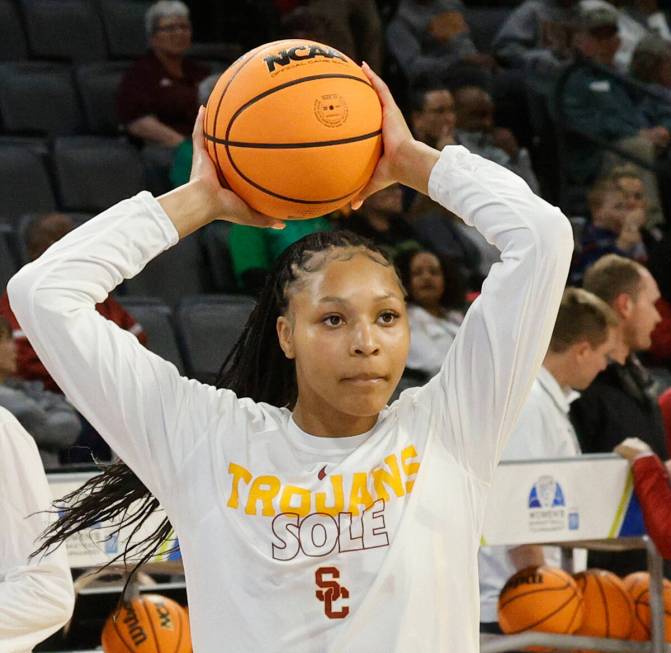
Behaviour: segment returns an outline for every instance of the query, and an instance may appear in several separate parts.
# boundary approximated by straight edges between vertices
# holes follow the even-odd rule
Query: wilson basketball
[[[651,636],[651,616],[649,592],[649,574],[645,572],[636,572],[624,577],[624,584],[633,602],[633,621],[630,639],[641,641],[649,640]],[[663,598],[665,614],[664,624],[666,641],[671,643],[671,581],[663,578]]]
[[[633,618],[633,603],[622,580],[613,573],[598,569],[591,569],[573,576],[577,585],[583,596],[584,602],[584,614],[581,626],[575,631],[575,635],[624,639],[628,638],[632,630]]]
[[[516,573],[507,581],[499,596],[498,609],[499,623],[504,633],[514,634],[529,630],[553,633],[572,634],[580,627],[583,617],[583,598],[573,578],[561,569],[544,566],[527,568]]]
[[[146,594],[124,603],[122,608],[107,619],[102,634],[102,646],[105,653],[191,653],[191,644],[187,617],[180,605],[169,598],[153,594]]]
[[[326,214],[346,204],[369,180],[381,153],[381,107],[377,94],[360,67],[345,55],[326,45],[305,40],[284,40],[262,45],[242,56],[225,71],[213,89],[206,107],[204,131],[208,153],[228,185],[251,206],[262,213],[278,218],[303,219]]]

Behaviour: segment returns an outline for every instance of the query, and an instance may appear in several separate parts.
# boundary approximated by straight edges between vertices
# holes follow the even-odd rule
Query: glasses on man
[[[192,27],[189,22],[181,22],[179,23],[175,23],[158,26],[155,30],[156,32],[171,33],[176,33],[182,31],[191,31]]]

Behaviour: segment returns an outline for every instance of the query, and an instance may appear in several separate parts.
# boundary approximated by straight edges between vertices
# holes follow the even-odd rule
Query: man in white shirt
[[[579,396],[575,390],[584,390],[590,385],[598,373],[605,369],[617,345],[617,318],[608,305],[596,296],[582,289],[568,288],[564,293],[548,351],[517,424],[503,452],[502,460],[544,459],[572,457],[580,454],[580,447],[569,417],[570,402]],[[479,567],[482,632],[500,632],[497,619],[497,604],[500,591],[507,579],[517,571],[529,566],[548,564],[555,566],[559,564],[558,549],[545,549],[537,544],[517,547],[482,547],[479,557]]]
[[[51,506],[51,495],[40,457],[34,440],[7,410],[0,408],[0,530],[0,653],[29,653],[40,642],[64,625],[71,615],[74,607],[74,589],[64,547],[44,557],[29,558],[36,546],[36,540],[48,524],[50,517],[45,512]]]

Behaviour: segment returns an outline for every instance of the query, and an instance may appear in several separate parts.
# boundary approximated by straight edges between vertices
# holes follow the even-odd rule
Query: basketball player
[[[56,551],[45,557],[29,558],[36,542],[48,522],[43,514],[34,514],[50,509],[51,495],[35,441],[6,409],[0,407],[0,651],[4,653],[28,653],[40,642],[64,625],[71,615],[74,607],[74,592],[70,570],[64,550]]]
[[[567,273],[572,247],[571,227],[559,211],[534,195],[518,176],[455,145],[440,152],[414,140],[385,83],[364,67],[382,102],[384,151],[372,179],[353,204],[357,206],[372,193],[398,181],[430,196],[477,228],[502,251],[439,372],[426,386],[406,392],[390,407],[385,406],[404,368],[410,338],[403,290],[391,264],[374,245],[347,232],[312,234],[284,251],[220,379],[219,389],[181,378],[175,367],[139,346],[135,339],[99,317],[94,308],[113,288],[181,238],[221,216],[244,224],[271,225],[277,221],[254,213],[231,191],[221,188],[203,146],[202,110],[194,128],[194,164],[190,183],[156,199],[144,192],[115,206],[73,232],[9,281],[10,300],[22,327],[60,386],[139,478],[120,466],[103,473],[92,503],[76,504],[67,516],[71,527],[52,533],[51,543],[77,530],[104,507],[127,507],[117,497],[147,488],[167,512],[179,538],[186,575],[195,652],[218,653],[222,650],[315,652],[411,651],[475,653],[479,647],[477,554],[487,492],[501,451],[546,353]]]

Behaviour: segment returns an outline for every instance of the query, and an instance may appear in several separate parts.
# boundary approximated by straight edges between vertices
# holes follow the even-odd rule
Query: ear
[[[633,301],[630,295],[626,293],[621,293],[612,301],[612,307],[621,319],[625,320],[629,318],[634,310]]]
[[[577,362],[579,363],[583,362],[586,357],[592,350],[590,343],[586,339],[573,344],[572,347],[573,353]]]
[[[280,346],[287,359],[294,359],[295,355],[293,343],[293,331],[291,323],[288,318],[284,316],[280,316],[277,320],[276,325],[276,329]]]

